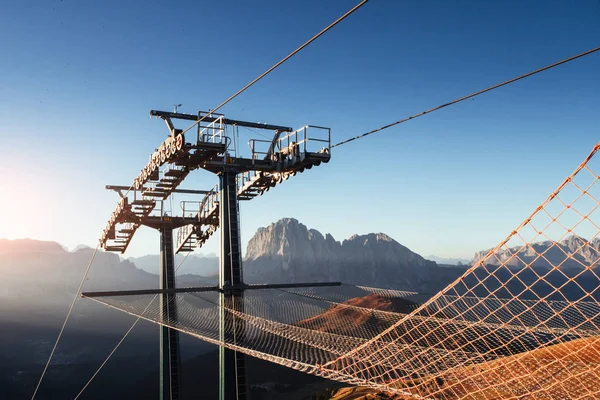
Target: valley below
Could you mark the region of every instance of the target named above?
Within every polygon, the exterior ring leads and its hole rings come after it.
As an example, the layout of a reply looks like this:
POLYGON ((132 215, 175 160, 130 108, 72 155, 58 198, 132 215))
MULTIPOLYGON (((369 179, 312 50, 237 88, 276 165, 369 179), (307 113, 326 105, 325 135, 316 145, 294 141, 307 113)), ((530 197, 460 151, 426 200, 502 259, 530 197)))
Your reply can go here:
MULTIPOLYGON (((353 313, 349 308, 371 309, 401 315, 408 314, 429 298, 466 273, 469 265, 440 265, 424 258, 382 233, 355 235, 341 242, 306 227, 295 219, 287 218, 260 229, 249 242, 244 259, 244 278, 247 283, 344 282, 351 289, 353 285, 419 292, 419 297, 411 300, 370 294, 348 295, 319 314, 293 321, 296 327, 315 331, 332 332, 363 339, 390 326, 392 322, 370 317, 363 312, 353 313), (346 326, 335 325, 341 320, 347 321, 346 326)), ((0 241, 0 271, 5 272, 0 297, 0 384, 7 399, 28 399, 32 394, 93 250, 82 247, 70 253, 57 243, 30 240, 0 241)), ((86 299, 78 301, 39 393, 39 399, 74 398, 133 322, 134 318, 86 299)), ((141 320, 119 349, 82 395, 81 399, 158 398, 158 326, 141 320)), ((449 398, 462 398, 485 382, 500 379, 501 370, 509 369, 519 376, 534 372, 535 380, 517 380, 521 386, 529 388, 561 372, 543 362, 558 353, 587 351, 586 358, 594 372, 600 361, 590 349, 597 347, 597 343, 575 341, 478 363, 476 379, 470 369, 456 369, 443 376, 443 381, 429 382, 422 378, 401 381, 405 388, 432 387, 432 393, 442 391, 449 398)), ((365 388, 348 387, 260 360, 248 357, 249 382, 254 399, 346 399, 401 398, 365 388)), ((548 262, 560 262, 561 255, 578 248, 584 239, 573 236, 557 245, 539 242, 536 248, 562 246, 560 251, 550 252, 544 263, 535 264, 521 274, 518 282, 510 278, 523 266, 509 257, 527 249, 498 254, 497 258, 510 267, 490 266, 488 274, 494 274, 496 282, 485 290, 498 290, 499 297, 509 298, 515 292, 524 300, 562 285, 565 298, 576 297, 581 289, 569 286, 570 278, 581 274, 576 265, 567 265, 555 275, 549 274, 548 262), (546 284, 529 290, 520 290, 546 273, 546 284)), ((114 254, 99 252, 83 291, 158 288, 158 255, 124 259, 114 254)), ((183 399, 192 399, 200 386, 207 397, 215 399, 217 387, 217 347, 186 335, 181 335, 182 377, 183 399)), ((216 285, 218 260, 214 255, 190 257, 188 273, 177 277, 178 287, 216 285)), ((580 262, 597 262, 600 242, 594 242, 580 262)), ((467 274, 463 280, 468 283, 487 279, 480 272, 467 274)), ((504 396, 510 388, 500 388, 494 393, 480 392, 479 396, 504 396)), ((475 254, 475 263, 488 251, 475 254)), ((519 260, 528 260, 525 252, 519 260)), ((480 346, 498 346, 489 342, 480 346)), ((335 294, 323 292, 327 297, 335 294)))

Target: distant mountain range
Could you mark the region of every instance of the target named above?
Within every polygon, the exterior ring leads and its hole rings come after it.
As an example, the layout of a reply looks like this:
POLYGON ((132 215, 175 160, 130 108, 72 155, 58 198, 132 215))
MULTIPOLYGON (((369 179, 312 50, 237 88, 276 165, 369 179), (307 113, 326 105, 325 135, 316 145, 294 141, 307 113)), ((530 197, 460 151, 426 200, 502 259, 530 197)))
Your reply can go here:
MULTIPOLYGON (((425 259, 383 233, 356 235, 340 242, 329 235, 309 228, 292 218, 285 218, 260 229, 249 241, 244 262, 244 279, 250 283, 267 282, 340 281, 347 283, 415 290, 437 290, 462 273, 463 268, 441 268, 438 263, 425 259)), ((57 243, 33 240, 0 240, 0 270, 3 274, 3 287, 0 297, 9 302, 20 301, 44 293, 62 293, 63 302, 75 293, 93 250, 82 245, 70 252, 57 243)), ((548 268, 555 265, 565 270, 597 264, 600 259, 600 239, 587 240, 573 234, 560 242, 548 241, 533 243, 523 248, 516 247, 497 251, 485 264, 504 264, 516 270, 530 263, 536 268, 548 268)), ((157 288, 159 255, 122 259, 116 254, 99 251, 83 290, 109 290, 145 288, 157 288)), ((201 284, 215 281, 218 270, 218 258, 212 254, 204 256, 191 254, 186 261, 185 268, 186 275, 179 277, 178 285, 201 284)), ((480 261, 490 250, 476 252, 470 263, 465 260, 436 258, 440 263, 450 265, 459 261, 467 265, 480 261)), ((183 256, 178 255, 175 262, 179 264, 183 256)), ((46 300, 51 303, 57 296, 52 296, 46 300)))
MULTIPOLYGON (((488 265, 499 265, 503 264, 511 268, 517 269, 522 268, 527 265, 531 265, 535 267, 544 268, 560 267, 560 269, 580 269, 586 267, 596 267, 600 258, 600 239, 596 238, 590 241, 576 235, 572 235, 559 242, 549 241, 538 242, 516 247, 502 249, 489 256, 491 257, 484 262, 488 265)), ((491 250, 477 252, 471 262, 474 263, 481 261, 491 250)))
POLYGON ((449 258, 439 257, 434 255, 430 255, 426 257, 424 257, 428 260, 436 262, 438 265, 459 266, 465 266, 470 264, 470 260, 469 259, 459 258, 449 258))
MULTIPOLYGON (((292 218, 285 218, 257 231, 249 242, 244 263, 244 280, 249 283, 331 281, 340 281, 351 284, 435 293, 463 274, 466 267, 447 268, 449 260, 443 260, 446 267, 424 258, 382 233, 355 235, 340 242, 328 234, 324 235, 292 218)), ((8 393, 21 393, 19 388, 31 386, 39 375, 39 368, 46 360, 54 340, 94 250, 83 245, 70 252, 57 243, 32 240, 0 240, 0 272, 3 278, 0 287, 0 349, 5 367, 0 372, 0 383, 8 385, 8 393)), ((505 268, 496 270, 494 283, 506 286, 496 293, 500 298, 523 292, 524 285, 537 281, 551 265, 560 265, 561 270, 547 276, 543 285, 537 284, 534 288, 537 294, 551 293, 553 288, 561 286, 583 266, 596 265, 600 259, 600 239, 588 240, 577 236, 571 236, 558 243, 544 242, 534 243, 525 248, 504 249, 496 253, 486 264, 506 263, 511 269, 518 269, 531 262, 534 268, 519 275, 520 280, 511 279, 514 273, 505 268)), ((131 317, 99 305, 88 300, 78 302, 67 328, 67 339, 57 351, 55 365, 75 366, 82 362, 97 362, 103 359, 131 322, 131 317), (104 344, 91 346, 86 342, 91 332, 96 335, 94 340, 104 344)), ((98 251, 83 291, 158 288, 158 255, 122 259, 116 254, 98 251)), ((203 256, 191 255, 186 261, 185 271, 195 273, 178 276, 177 286, 202 286, 215 284, 219 258, 212 255, 203 256)), ((145 360, 149 350, 156 351, 156 325, 140 324, 133 335, 134 339, 125 356, 133 360, 145 360)), ((182 335, 188 357, 193 357, 210 349, 210 345, 182 335)), ((317 329, 327 327, 330 322, 326 314, 297 324, 317 329)), ((482 272, 465 277, 466 286, 475 287, 484 277, 482 272)), ((580 296, 580 286, 571 287, 567 284, 562 292, 567 298, 580 296)), ((403 304, 387 304, 374 297, 359 300, 394 308, 403 304)), ((480 251, 471 262, 480 261, 490 251, 480 251)), ((589 292, 595 289, 586 287, 586 279, 581 279, 580 285, 589 292)), ((493 281, 488 279, 486 290, 494 290, 493 281)), ((29 398, 24 395, 8 396, 12 398, 29 398)), ((334 315, 340 310, 332 309, 329 314, 334 315)))
MULTIPOLYGON (((191 254, 188 256, 180 254, 176 254, 174 258, 175 266, 183 265, 181 270, 187 274, 203 276, 209 277, 218 274, 219 259, 215 254, 211 253, 207 255, 198 254, 191 254), (186 258, 184 264, 180 263, 186 258)), ((155 254, 138 257, 131 257, 126 259, 136 265, 136 267, 152 274, 159 275, 159 265, 160 259, 158 254, 155 254)))

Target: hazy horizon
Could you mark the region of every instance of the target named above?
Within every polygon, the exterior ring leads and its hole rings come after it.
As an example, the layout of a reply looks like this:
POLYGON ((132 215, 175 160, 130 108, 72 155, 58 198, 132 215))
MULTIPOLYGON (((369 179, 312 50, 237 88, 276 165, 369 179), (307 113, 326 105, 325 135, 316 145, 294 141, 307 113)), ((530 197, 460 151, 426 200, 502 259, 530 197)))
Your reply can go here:
MULTIPOLYGON (((1 209, 9 211, 0 229, 0 237, 57 240, 70 248, 82 243, 94 246, 119 197, 103 188, 106 184, 129 185, 167 133, 163 122, 148 118, 149 109, 173 110, 173 104, 183 104, 178 111, 192 113, 213 107, 352 6, 355 1, 251 4, 237 1, 219 4, 219 12, 229 15, 226 21, 207 19, 197 25, 196 15, 205 11, 201 4, 185 1, 165 7, 151 1, 143 6, 101 3, 45 2, 8 2, 0 16, 0 33, 6 38, 0 70, 4 78, 0 96, 1 174, 11 194, 0 199, 1 209), (206 62, 206 54, 190 52, 199 42, 219 44, 219 61, 206 62), (264 21, 284 21, 295 29, 284 29, 264 21), (168 54, 181 55, 176 64, 168 54)), ((418 253, 465 259, 481 248, 493 247, 544 199, 596 143, 600 103, 595 101, 599 88, 600 56, 596 53, 453 107, 332 150, 332 162, 298 175, 258 199, 241 204, 241 226, 244 245, 258 227, 291 214, 316 229, 342 239, 358 232, 384 232, 418 253)), ((228 117, 297 127, 310 124, 332 127, 332 140, 336 142, 594 47, 600 34, 598 2, 483 2, 458 4, 434 2, 371 2, 221 110, 228 117)), ((140 256, 158 249, 158 234, 142 227, 132 242, 127 255, 140 256)), ((207 190, 218 182, 213 175, 195 170, 183 186, 207 190)), ((218 252, 215 236, 204 245, 207 252, 218 252)), ((240 128, 242 147, 254 133, 240 128)), ((180 194, 172 206, 189 198, 180 194)))

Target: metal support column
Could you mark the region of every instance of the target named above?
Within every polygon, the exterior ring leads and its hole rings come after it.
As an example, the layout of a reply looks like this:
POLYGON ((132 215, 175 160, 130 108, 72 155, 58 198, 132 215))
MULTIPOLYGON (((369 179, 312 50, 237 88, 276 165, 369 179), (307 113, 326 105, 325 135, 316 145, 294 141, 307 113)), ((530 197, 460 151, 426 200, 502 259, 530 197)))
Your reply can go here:
MULTIPOLYGON (((223 308, 233 308, 243 313, 243 279, 242 272, 239 215, 236 180, 236 173, 229 171, 219 173, 220 185, 220 209, 221 249, 219 279, 220 295, 220 338, 222 342, 231 343, 241 342, 244 332, 243 322, 223 308)), ((220 379, 219 388, 219 400, 243 400, 248 399, 244 354, 225 348, 221 345, 219 356, 220 379)))
MULTIPOLYGON (((161 325, 160 330, 160 400, 180 400, 180 395, 179 374, 180 364, 178 331, 161 325)), ((160 289, 175 289, 175 274, 173 244, 173 228, 165 224, 160 229, 161 238, 160 275, 160 289)), ((161 313, 163 320, 177 321, 176 293, 160 294, 161 306, 161 313)))

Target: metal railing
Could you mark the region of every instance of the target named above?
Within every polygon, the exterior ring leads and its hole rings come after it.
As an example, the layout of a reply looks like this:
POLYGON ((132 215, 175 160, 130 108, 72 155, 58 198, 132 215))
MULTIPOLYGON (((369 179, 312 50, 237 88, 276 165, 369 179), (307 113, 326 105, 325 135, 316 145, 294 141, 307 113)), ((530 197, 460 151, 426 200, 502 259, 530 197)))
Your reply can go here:
POLYGON ((202 202, 200 201, 191 201, 185 200, 187 201, 180 201, 180 207, 182 211, 182 216, 185 217, 192 217, 199 214, 201 209, 201 206, 202 202))
MULTIPOLYGON (((215 185, 201 201, 181 201, 180 206, 182 210, 183 216, 192 216, 196 215, 199 221, 208 218, 211 213, 213 213, 218 205, 219 196, 218 185, 215 185)), ((193 224, 189 224, 178 229, 177 234, 177 247, 181 247, 188 238, 194 229, 198 229, 197 233, 199 234, 203 233, 201 227, 193 224)))
POLYGON ((219 203, 219 190, 218 185, 215 185, 203 199, 200 203, 199 211, 198 216, 199 220, 206 218, 213 212, 216 207, 219 203))
MULTIPOLYGON (((301 153, 329 153, 331 148, 331 128, 312 125, 308 125, 289 133, 276 140, 275 145, 271 152, 274 159, 280 160, 282 155, 284 157, 292 157, 297 156, 301 153)), ((269 149, 273 141, 257 139, 253 139, 249 141, 249 145, 252 152, 252 160, 269 157, 269 149), (268 143, 266 150, 262 151, 260 143, 268 143)))
MULTIPOLYGON (((224 143, 224 132, 225 130, 223 122, 223 117, 222 115, 212 122, 208 123, 204 125, 200 124, 198 125, 197 136, 197 140, 199 144, 201 142, 206 143, 211 143, 220 144, 224 143)), ((212 114, 208 114, 208 115, 212 117, 212 114)))
MULTIPOLYGON (((252 160, 256 160, 260 158, 262 156, 263 159, 266 158, 269 152, 269 148, 272 142, 271 140, 257 139, 251 139, 249 142, 249 146, 252 153, 252 157, 251 155, 252 160), (266 150, 262 151, 258 149, 261 148, 260 143, 267 143, 266 150)), ((276 151, 278 150, 273 150, 276 151)))
POLYGON ((305 153, 308 152, 321 152, 325 149, 330 150, 331 145, 330 128, 311 125, 307 125, 278 139, 278 147, 281 151, 279 152, 290 153, 301 151, 305 153), (316 146, 312 147, 312 143, 316 143, 316 146), (325 146, 321 143, 326 143, 326 146, 325 146), (317 147, 322 147, 319 149, 315 148, 317 147))
POLYGON ((177 234, 176 243, 177 248, 181 247, 183 244, 187 239, 191 231, 195 227, 192 225, 186 225, 181 227, 177 230, 177 234))
POLYGON ((237 183, 237 187, 238 195, 241 191, 241 190, 245 187, 248 182, 252 182, 256 180, 258 176, 257 171, 253 170, 250 171, 239 173, 236 179, 237 183))

